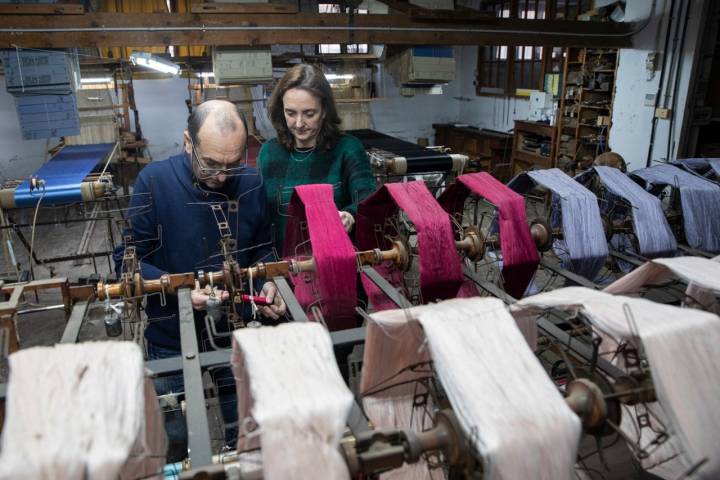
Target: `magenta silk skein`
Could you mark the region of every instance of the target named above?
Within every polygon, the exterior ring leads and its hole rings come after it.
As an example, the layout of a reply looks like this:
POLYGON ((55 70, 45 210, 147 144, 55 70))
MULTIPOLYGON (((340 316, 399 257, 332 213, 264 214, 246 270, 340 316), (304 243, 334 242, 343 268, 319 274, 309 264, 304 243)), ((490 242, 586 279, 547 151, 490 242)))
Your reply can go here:
MULTIPOLYGON (((441 208, 422 180, 404 183, 393 183, 385 185, 359 205, 356 229, 356 239, 358 247, 362 250, 375 248, 388 249, 391 245, 387 237, 398 233, 385 221, 402 209, 415 227, 419 260, 420 288, 424 303, 440 299, 455 298, 463 282, 463 277, 460 258, 456 250, 450 216, 441 208)), ((362 275, 363 286, 375 311, 396 307, 379 289, 373 282, 362 275)), ((396 288, 403 288, 403 274, 391 262, 375 267, 376 270, 396 288)))
POLYGON ((502 271, 505 291, 517 298, 522 297, 536 270, 539 263, 539 256, 528 226, 524 198, 486 172, 460 175, 456 182, 441 194, 438 201, 448 213, 462 217, 466 198, 471 193, 489 200, 497 209, 503 266, 502 271))
POLYGON ((300 304, 307 312, 310 318, 317 321, 312 311, 308 311, 312 305, 317 304, 330 331, 356 327, 355 308, 357 304, 357 262, 354 248, 344 228, 333 198, 333 186, 328 184, 296 186, 288 210, 289 216, 283 250, 283 257, 300 259, 312 256, 315 263, 315 272, 303 272, 293 276, 295 294, 300 304), (306 243, 308 234, 310 246, 306 243))

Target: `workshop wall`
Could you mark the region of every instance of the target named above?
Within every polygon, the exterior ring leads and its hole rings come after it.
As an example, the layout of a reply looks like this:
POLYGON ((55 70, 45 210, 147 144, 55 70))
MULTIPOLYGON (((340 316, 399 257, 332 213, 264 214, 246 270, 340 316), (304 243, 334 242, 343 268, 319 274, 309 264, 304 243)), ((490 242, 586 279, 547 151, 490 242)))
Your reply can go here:
POLYGON ((433 123, 449 123, 458 121, 460 103, 457 98, 460 94, 460 85, 462 81, 463 70, 457 54, 463 49, 456 47, 455 52, 456 65, 454 81, 442 86, 443 93, 439 95, 417 95, 413 97, 405 97, 401 96, 393 78, 381 67, 379 73, 375 75, 379 98, 370 103, 370 126, 374 129, 410 142, 416 142, 419 137, 426 137, 432 144, 434 137, 433 123))
MULTIPOLYGON (((444 86, 442 95, 418 95, 414 97, 402 97, 393 79, 381 64, 374 76, 378 98, 369 103, 370 127, 412 142, 422 137, 434 140, 433 123, 459 122, 495 130, 506 131, 513 128, 514 120, 528 118, 528 101, 518 98, 481 97, 476 95, 474 82, 477 65, 477 47, 455 47, 456 79, 444 86)), ((646 95, 657 95, 660 72, 649 73, 644 65, 648 53, 662 51, 671 0, 657 2, 655 14, 646 28, 634 37, 635 48, 620 50, 610 143, 610 147, 624 157, 632 169, 645 167, 653 124, 653 106, 647 105, 646 95)), ((187 115, 187 80, 178 78, 165 80, 135 80, 135 94, 144 136, 148 139, 151 158, 158 160, 180 152, 187 115)), ((669 158, 676 158, 674 142, 679 140, 688 99, 687 93, 692 71, 695 50, 700 34, 704 1, 691 3, 686 29, 683 33, 683 16, 676 13, 673 22, 680 22, 680 32, 675 57, 680 60, 677 94, 674 99, 674 77, 669 67, 673 62, 671 56, 667 58, 666 86, 660 89, 659 95, 673 107, 674 127, 671 132, 671 120, 658 120, 650 158, 654 161, 668 159, 668 140, 671 135, 669 158), (680 52, 679 44, 684 32, 686 38, 680 52)), ((35 171, 45 159, 46 143, 52 145, 57 140, 22 141, 13 98, 4 89, 4 78, 0 77, 0 160, 0 178, 21 178, 35 171)), ((629 0, 627 4, 626 21, 641 20, 649 14, 651 2, 643 0, 629 0)), ((672 48, 674 31, 670 41, 672 48)))
POLYGON ((514 119, 527 119, 529 112, 529 103, 526 99, 514 97, 493 97, 476 95, 475 80, 477 68, 478 47, 461 47, 459 58, 460 71, 458 76, 460 80, 458 121, 477 127, 501 131, 508 131, 514 127, 514 119))
MULTIPOLYGON (((654 98, 646 100, 647 95, 661 95, 661 105, 665 100, 670 105, 675 105, 672 113, 674 125, 672 135, 670 131, 671 119, 658 119, 650 158, 652 162, 676 159, 676 145, 679 140, 688 99, 688 87, 693 67, 694 55, 701 33, 703 1, 691 2, 686 31, 683 31, 684 17, 678 11, 686 3, 682 1, 669 1, 659 2, 656 12, 648 26, 633 38, 634 48, 620 50, 610 141, 610 147, 625 158, 630 170, 646 167, 653 126, 654 98), (662 53, 670 7, 671 3, 676 3, 676 11, 673 17, 673 23, 679 23, 680 31, 675 58, 671 55, 676 30, 671 30, 670 47, 666 61, 665 85, 658 93, 658 88, 661 74, 659 70, 652 73, 645 68, 648 53, 655 52, 662 53), (679 74, 675 80, 679 83, 675 99, 673 73, 669 67, 677 61, 681 62, 679 74), (681 52, 679 47, 684 32, 685 41, 681 52), (668 151, 669 136, 671 143, 668 151)), ((637 21, 647 17, 652 2, 633 0, 627 3, 625 21, 637 21)))
POLYGON ((163 160, 182 151, 183 145, 183 133, 186 128, 189 113, 185 103, 188 98, 188 86, 187 79, 180 78, 156 80, 133 80, 136 104, 139 110, 140 122, 143 136, 148 140, 148 149, 153 160, 163 160))

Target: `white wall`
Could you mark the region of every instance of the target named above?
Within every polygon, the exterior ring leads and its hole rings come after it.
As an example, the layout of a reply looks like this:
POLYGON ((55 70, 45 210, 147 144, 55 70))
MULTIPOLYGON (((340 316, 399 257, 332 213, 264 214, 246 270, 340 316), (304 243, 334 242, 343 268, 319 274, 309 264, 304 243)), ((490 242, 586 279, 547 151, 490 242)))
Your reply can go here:
MULTIPOLYGON (((655 14, 647 27, 633 38, 633 49, 620 49, 609 146, 613 150, 623 156, 631 170, 646 167, 653 123, 654 107, 645 105, 645 95, 657 93, 661 72, 657 70, 653 78, 649 79, 645 67, 645 61, 649 52, 662 52, 670 8, 670 0, 658 0, 655 14)), ((677 104, 678 108, 673 114, 675 121, 673 136, 675 143, 680 137, 681 129, 693 60, 693 55, 698 43, 703 6, 703 0, 692 2, 690 11, 685 42, 679 57, 682 64, 680 73, 677 104)), ((650 158, 652 162, 668 161, 667 150, 670 120, 658 120, 650 158)), ((627 3, 625 21, 631 21, 646 18, 650 12, 651 2, 643 0, 632 0, 627 3)), ((674 74, 668 70, 672 61, 669 54, 665 62, 667 68, 665 82, 674 74)), ((676 6, 675 22, 682 21, 678 6, 676 6)), ((669 159, 674 160, 676 148, 671 148, 669 159)), ((669 88, 670 102, 672 103, 672 88, 669 88)), ((676 4, 684 4, 686 1, 677 0, 676 4)), ((669 40, 672 46, 674 32, 669 40)))
POLYGON ((187 126, 188 110, 184 101, 188 98, 188 86, 187 79, 179 78, 174 79, 152 80, 137 80, 133 82, 136 102, 139 111, 140 123, 143 135, 148 141, 148 147, 153 160, 163 160, 182 151, 183 133, 187 126))
POLYGON ((513 128, 515 119, 527 119, 529 112, 529 104, 527 100, 514 97, 501 97, 477 96, 474 83, 476 76, 478 51, 478 47, 461 47, 459 57, 461 82, 460 86, 459 113, 458 121, 482 128, 503 131, 507 131, 513 128))
POLYGON ((0 181, 25 178, 34 172, 45 162, 48 146, 53 147, 59 139, 41 140, 22 140, 22 136, 13 96, 6 92, 4 76, 0 76, 0 181))
POLYGON ((402 97, 392 77, 381 66, 379 75, 375 76, 379 98, 370 102, 370 124, 371 128, 396 137, 415 143, 419 137, 426 137, 432 144, 434 137, 433 123, 448 123, 457 121, 459 114, 459 102, 457 98, 460 92, 461 64, 458 60, 459 48, 455 48, 456 67, 455 80, 443 86, 443 95, 416 95, 412 97, 402 97))

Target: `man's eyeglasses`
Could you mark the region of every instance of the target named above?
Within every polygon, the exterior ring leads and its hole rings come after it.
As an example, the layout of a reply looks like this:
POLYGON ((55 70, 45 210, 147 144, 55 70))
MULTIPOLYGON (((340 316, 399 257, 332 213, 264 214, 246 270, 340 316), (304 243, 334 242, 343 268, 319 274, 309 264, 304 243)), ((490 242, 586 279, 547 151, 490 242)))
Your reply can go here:
POLYGON ((206 178, 215 177, 219 175, 232 176, 241 174, 243 170, 246 169, 248 161, 248 151, 247 144, 244 150, 243 158, 230 164, 221 164, 211 161, 203 160, 198 153, 193 141, 190 141, 194 159, 197 163, 199 172, 206 178))

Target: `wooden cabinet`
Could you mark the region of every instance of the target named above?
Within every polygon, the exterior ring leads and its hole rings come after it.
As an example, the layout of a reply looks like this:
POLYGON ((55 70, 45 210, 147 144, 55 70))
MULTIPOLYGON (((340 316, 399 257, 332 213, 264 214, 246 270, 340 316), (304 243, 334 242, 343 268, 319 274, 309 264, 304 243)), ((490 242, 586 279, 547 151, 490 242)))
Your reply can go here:
POLYGON ((617 62, 617 49, 567 48, 566 54, 558 120, 558 127, 556 163, 558 167, 572 175, 576 172, 588 168, 599 154, 608 150, 608 141, 611 124, 617 62))
POLYGON ((452 124, 432 124, 435 131, 435 145, 440 145, 450 148, 452 152, 468 155, 470 161, 466 171, 487 171, 502 180, 506 180, 509 175, 510 155, 512 142, 512 138, 509 134, 492 130, 487 130, 469 126, 452 124))
POLYGON ((555 126, 537 122, 516 120, 515 125, 512 146, 512 177, 529 169, 538 169, 551 168, 555 166, 553 159, 555 158, 556 134, 557 130, 555 126))

